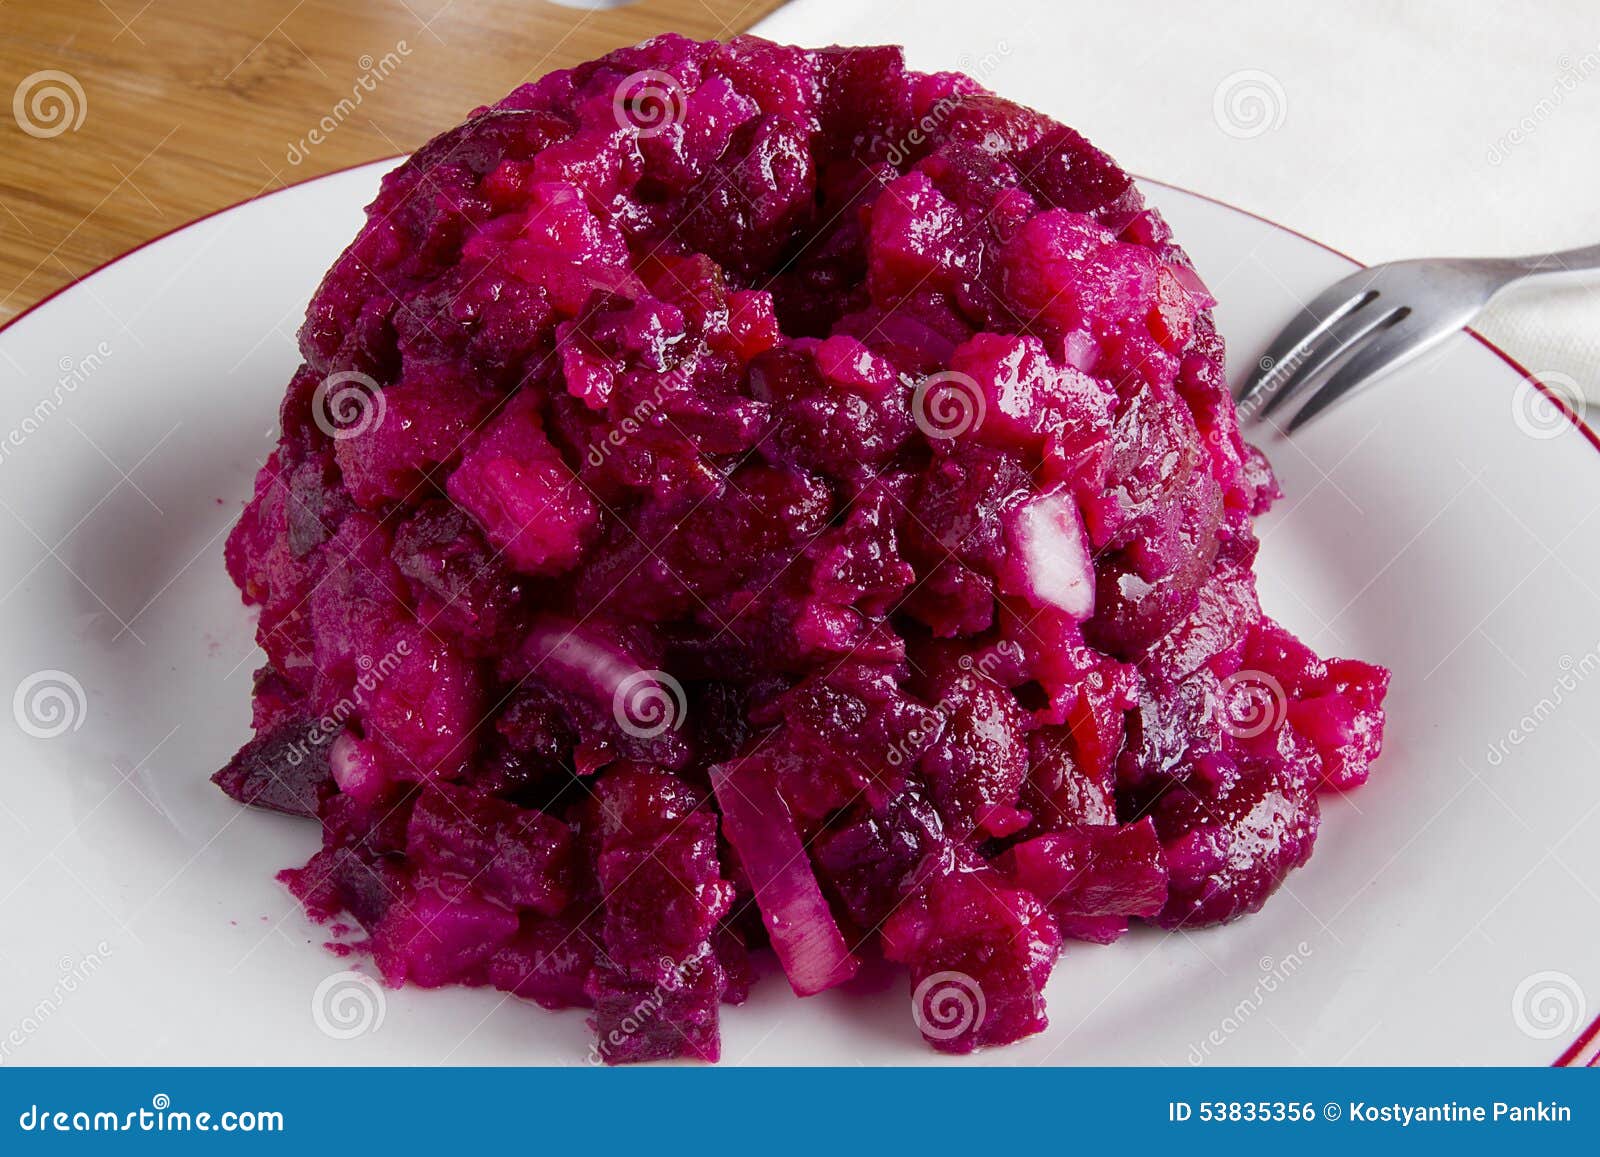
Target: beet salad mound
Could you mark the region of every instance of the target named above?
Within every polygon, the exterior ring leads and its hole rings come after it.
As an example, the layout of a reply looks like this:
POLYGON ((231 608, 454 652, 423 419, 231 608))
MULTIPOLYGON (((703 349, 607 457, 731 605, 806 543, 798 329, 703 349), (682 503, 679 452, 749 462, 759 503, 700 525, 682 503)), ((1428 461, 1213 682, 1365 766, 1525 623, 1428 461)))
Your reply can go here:
POLYGON ((1126 173, 1074 131, 955 75, 908 72, 896 47, 797 49, 747 37, 712 44, 665 36, 525 86, 428 144, 384 179, 362 230, 321 282, 299 335, 303 363, 281 404, 282 435, 227 546, 228 571, 260 615, 253 740, 214 778, 236 800, 320 821, 323 850, 283 878, 315 919, 351 921, 387 984, 490 986, 551 1008, 590 1008, 598 1061, 719 1057, 719 1006, 744 1000, 765 947, 801 998, 846 983, 874 956, 906 968, 915 1024, 933 1047, 959 1053, 1044 1029, 1046 982, 1065 946, 1113 942, 1135 921, 1188 930, 1253 913, 1313 851, 1321 792, 1359 786, 1380 748, 1386 671, 1355 660, 1320 658, 1259 610, 1252 521, 1278 494, 1267 462, 1241 439, 1206 286, 1126 173))

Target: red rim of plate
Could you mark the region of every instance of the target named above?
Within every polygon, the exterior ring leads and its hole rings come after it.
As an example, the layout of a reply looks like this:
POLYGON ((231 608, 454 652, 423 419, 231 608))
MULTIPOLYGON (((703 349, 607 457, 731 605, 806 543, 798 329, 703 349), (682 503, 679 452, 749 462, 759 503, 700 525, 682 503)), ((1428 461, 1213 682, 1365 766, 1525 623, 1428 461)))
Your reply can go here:
MULTIPOLYGON (((155 235, 60 286, 0 325, 0 336, 43 306, 87 279, 134 254, 192 226, 246 205, 318 181, 386 161, 399 161, 408 154, 401 153, 355 163, 279 186, 214 210, 155 235)), ((1507 352, 1469 326, 1466 332, 1542 393, 1579 431, 1596 451, 1600 453, 1600 435, 1577 414, 1563 398, 1507 352)), ((1366 264, 1332 246, 1256 213, 1205 194, 1166 182, 1133 174, 1139 182, 1161 186, 1238 213, 1314 245, 1361 269, 1366 264)), ((1600 1042, 1600 1015, 1552 1063, 1553 1067, 1600 1066, 1600 1048, 1585 1060, 1581 1059, 1600 1042)))

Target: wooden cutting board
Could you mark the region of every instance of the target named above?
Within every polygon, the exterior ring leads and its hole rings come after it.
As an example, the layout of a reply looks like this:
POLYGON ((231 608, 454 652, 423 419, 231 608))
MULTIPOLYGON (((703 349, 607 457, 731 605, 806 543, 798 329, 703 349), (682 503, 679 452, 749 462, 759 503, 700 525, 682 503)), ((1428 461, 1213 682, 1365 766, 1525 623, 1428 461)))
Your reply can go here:
POLYGON ((216 209, 312 176, 412 148, 523 82, 669 29, 697 38, 724 37, 745 29, 780 5, 781 0, 650 0, 599 10, 563 6, 544 0, 15 0, 0 0, 0 98, 11 97, 9 109, 0 104, 0 322, 139 243, 216 209))

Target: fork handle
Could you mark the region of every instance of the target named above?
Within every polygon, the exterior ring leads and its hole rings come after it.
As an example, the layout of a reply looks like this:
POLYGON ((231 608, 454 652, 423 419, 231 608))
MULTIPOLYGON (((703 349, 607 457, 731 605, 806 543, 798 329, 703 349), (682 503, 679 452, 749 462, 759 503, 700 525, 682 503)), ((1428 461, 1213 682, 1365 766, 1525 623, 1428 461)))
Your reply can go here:
POLYGON ((1600 244, 1549 253, 1508 259, 1508 265, 1521 277, 1549 274, 1578 273, 1600 270, 1600 244))

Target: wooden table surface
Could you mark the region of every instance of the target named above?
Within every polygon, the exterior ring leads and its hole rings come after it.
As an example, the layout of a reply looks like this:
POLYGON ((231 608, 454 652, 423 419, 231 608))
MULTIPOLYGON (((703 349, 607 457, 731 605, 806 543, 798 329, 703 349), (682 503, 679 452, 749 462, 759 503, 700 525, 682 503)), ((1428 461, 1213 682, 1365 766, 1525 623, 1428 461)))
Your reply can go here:
POLYGON ((0 104, 0 323, 133 246, 211 211, 318 174, 410 149, 525 81, 670 29, 703 39, 740 32, 777 7, 782 0, 651 0, 605 9, 562 6, 545 0, 0 0, 0 98, 12 96, 9 115, 0 104))

